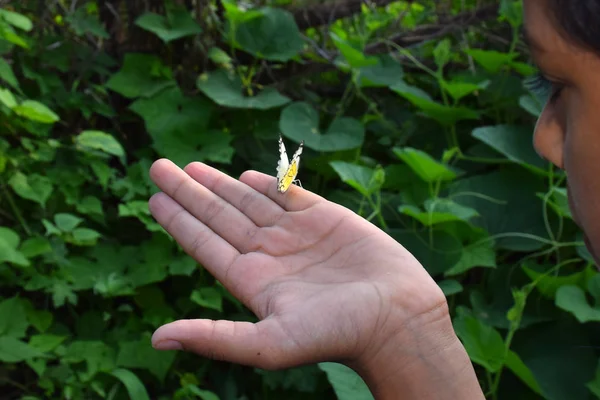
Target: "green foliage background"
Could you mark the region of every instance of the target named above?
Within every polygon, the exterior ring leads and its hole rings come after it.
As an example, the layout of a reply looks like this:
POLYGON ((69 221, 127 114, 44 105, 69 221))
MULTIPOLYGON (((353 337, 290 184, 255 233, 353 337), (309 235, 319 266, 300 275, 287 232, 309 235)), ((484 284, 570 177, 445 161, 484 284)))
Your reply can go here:
POLYGON ((255 317, 177 246, 148 213, 147 200, 156 191, 147 174, 152 161, 165 156, 182 167, 193 161, 204 161, 236 177, 249 168, 275 175, 278 132, 282 133, 291 153, 302 139, 306 144, 299 175, 304 187, 357 212, 388 232, 418 257, 447 294, 457 334, 466 346, 487 396, 493 399, 588 399, 600 396, 597 347, 600 316, 600 277, 567 208, 565 175, 543 162, 532 149, 532 128, 545 100, 543 89, 525 83, 535 73, 519 34, 523 14, 519 1, 375 1, 371 5, 351 0, 331 2, 276 0, 236 2, 232 0, 42 2, 27 0, 0 8, 0 366, 0 398, 5 399, 348 399, 373 398, 351 370, 332 363, 271 372, 218 362, 183 353, 154 351, 148 339, 155 328, 174 319, 195 317, 255 321, 255 317))

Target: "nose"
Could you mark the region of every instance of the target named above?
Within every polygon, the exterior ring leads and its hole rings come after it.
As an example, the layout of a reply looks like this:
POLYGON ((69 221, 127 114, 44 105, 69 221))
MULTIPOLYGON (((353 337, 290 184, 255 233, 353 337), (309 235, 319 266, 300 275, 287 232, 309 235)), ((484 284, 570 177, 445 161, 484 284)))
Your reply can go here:
POLYGON ((561 124, 552 105, 547 105, 544 109, 537 122, 535 127, 533 144, 537 152, 541 157, 550 162, 562 170, 564 165, 563 158, 564 141, 565 137, 564 126, 565 125, 561 124))

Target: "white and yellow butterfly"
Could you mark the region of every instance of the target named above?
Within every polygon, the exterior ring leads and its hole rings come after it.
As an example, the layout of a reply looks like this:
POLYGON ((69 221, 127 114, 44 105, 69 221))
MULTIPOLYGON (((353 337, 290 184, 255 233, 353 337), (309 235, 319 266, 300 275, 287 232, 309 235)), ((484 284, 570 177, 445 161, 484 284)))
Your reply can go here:
POLYGON ((300 157, 303 149, 304 141, 301 142, 297 150, 293 155, 291 160, 288 160, 286 149, 280 134, 279 136, 279 148, 280 158, 277 167, 277 188, 280 193, 285 193, 293 183, 297 183, 302 187, 300 181, 295 179, 297 175, 299 167, 300 157))

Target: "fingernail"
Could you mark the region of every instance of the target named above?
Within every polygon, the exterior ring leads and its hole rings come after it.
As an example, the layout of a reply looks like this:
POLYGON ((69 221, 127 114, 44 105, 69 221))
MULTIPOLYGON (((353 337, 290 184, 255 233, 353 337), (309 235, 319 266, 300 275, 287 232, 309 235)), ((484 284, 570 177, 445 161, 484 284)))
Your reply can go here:
POLYGON ((153 344, 153 347, 158 350, 183 350, 183 347, 180 342, 172 340, 166 340, 153 344))

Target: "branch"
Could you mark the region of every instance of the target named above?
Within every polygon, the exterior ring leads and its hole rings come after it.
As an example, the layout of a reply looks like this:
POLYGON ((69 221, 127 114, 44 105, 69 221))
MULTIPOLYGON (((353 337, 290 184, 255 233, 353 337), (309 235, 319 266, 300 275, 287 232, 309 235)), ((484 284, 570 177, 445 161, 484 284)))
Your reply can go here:
POLYGON ((406 47, 443 37, 457 30, 492 19, 496 18, 498 14, 498 4, 493 4, 476 9, 475 11, 464 12, 445 20, 443 24, 423 25, 409 32, 405 32, 392 36, 387 40, 369 45, 365 49, 365 54, 377 54, 390 50, 388 43, 392 42, 401 47, 406 47))
MULTIPOLYGON (((493 4, 479 8, 473 11, 464 12, 448 19, 442 24, 423 25, 411 31, 405 32, 392 36, 391 38, 368 45, 365 49, 365 53, 372 55, 395 51, 390 44, 392 42, 401 47, 408 47, 423 43, 427 41, 438 39, 458 30, 463 29, 472 25, 491 20, 496 18, 498 14, 498 4, 493 4)), ((275 71, 271 71, 258 79, 258 83, 265 85, 287 80, 303 76, 335 70, 337 68, 332 63, 314 62, 306 62, 302 64, 294 62, 290 62, 275 71)), ((339 55, 336 53, 331 53, 324 59, 331 60, 335 59, 339 55)))
MULTIPOLYGON (((348 17, 360 12, 362 4, 374 6, 384 6, 395 1, 393 0, 340 0, 333 2, 328 2, 325 4, 318 4, 311 6, 305 6, 301 8, 290 9, 300 30, 304 30, 308 28, 331 24, 335 20, 348 17)), ((415 0, 407 0, 409 3, 415 0)))

